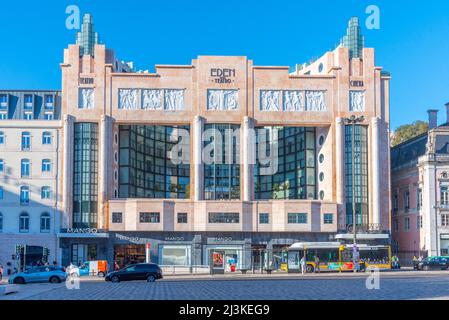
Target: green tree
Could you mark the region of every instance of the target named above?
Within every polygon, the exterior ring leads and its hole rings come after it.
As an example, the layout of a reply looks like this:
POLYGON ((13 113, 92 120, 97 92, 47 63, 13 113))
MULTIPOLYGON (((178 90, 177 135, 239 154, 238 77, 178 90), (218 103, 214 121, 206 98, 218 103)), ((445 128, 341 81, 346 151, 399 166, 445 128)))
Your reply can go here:
POLYGON ((403 125, 397 128, 392 138, 391 142, 393 147, 422 134, 426 132, 427 132, 429 127, 427 122, 422 121, 418 120, 419 121, 416 121, 411 124, 403 125))

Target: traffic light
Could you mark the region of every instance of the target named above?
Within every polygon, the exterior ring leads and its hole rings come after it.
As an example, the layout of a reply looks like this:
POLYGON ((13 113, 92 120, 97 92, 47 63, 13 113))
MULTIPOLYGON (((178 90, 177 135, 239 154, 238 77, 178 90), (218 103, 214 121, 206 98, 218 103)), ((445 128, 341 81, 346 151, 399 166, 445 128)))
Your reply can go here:
POLYGON ((16 245, 16 255, 20 256, 20 255, 24 254, 24 252, 25 246, 23 245, 16 245))

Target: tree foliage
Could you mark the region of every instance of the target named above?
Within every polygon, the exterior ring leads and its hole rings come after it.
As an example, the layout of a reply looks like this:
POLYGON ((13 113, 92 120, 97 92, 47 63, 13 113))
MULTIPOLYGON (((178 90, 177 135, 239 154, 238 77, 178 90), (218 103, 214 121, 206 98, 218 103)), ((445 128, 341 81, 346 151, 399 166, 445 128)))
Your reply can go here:
POLYGON ((429 126, 427 122, 418 120, 419 121, 416 121, 411 124, 404 125, 397 128, 393 136, 392 137, 392 145, 393 147, 422 134, 428 131, 429 126))

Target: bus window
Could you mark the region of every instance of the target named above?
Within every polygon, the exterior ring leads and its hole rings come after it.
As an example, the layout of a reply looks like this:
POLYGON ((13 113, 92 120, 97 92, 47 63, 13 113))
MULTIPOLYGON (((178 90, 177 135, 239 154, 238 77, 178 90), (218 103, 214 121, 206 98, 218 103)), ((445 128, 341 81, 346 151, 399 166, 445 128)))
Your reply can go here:
POLYGON ((337 262, 339 261, 338 254, 338 249, 319 249, 317 251, 320 262, 324 263, 329 262, 337 262))

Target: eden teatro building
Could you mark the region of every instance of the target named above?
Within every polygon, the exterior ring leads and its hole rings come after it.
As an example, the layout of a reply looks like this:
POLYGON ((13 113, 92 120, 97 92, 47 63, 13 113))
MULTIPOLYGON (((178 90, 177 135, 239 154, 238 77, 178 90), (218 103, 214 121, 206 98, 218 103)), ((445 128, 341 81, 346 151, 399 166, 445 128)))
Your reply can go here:
POLYGON ((58 236, 61 263, 107 259, 120 265, 145 261, 148 246, 151 260, 163 266, 209 266, 211 251, 224 251, 226 261, 234 261, 239 269, 269 263, 274 268, 283 262, 285 249, 295 242, 319 242, 352 241, 353 208, 356 208, 356 220, 360 228, 357 241, 386 244, 390 242, 389 75, 376 65, 374 48, 365 48, 357 18, 353 18, 339 46, 312 63, 295 66, 259 66, 245 56, 198 56, 188 65, 156 65, 154 73, 134 70, 132 64, 119 60, 113 51, 100 44, 90 16, 86 15, 76 43, 65 50, 62 71, 61 113, 63 123, 61 189, 63 195, 61 229, 58 236), (349 121, 353 115, 358 121, 349 121))

